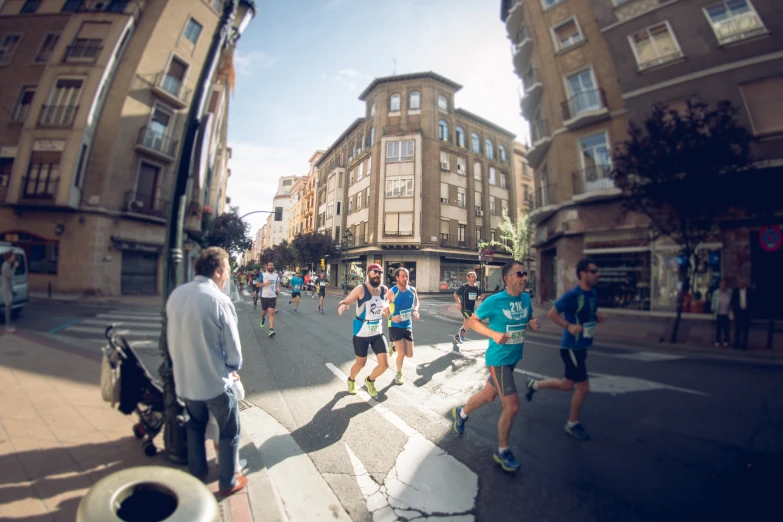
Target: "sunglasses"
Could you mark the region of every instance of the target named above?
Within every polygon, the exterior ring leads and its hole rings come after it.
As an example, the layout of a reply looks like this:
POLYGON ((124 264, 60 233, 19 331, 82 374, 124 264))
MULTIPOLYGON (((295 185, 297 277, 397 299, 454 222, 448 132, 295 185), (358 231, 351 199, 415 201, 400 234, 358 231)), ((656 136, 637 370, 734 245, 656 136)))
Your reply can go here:
POLYGON ((515 273, 518 278, 526 277, 529 274, 525 271, 517 271, 515 273))
POLYGON ((591 269, 588 271, 592 274, 597 274, 599 273, 599 269, 591 269))
POLYGON ((382 274, 382 271, 380 270, 375 269, 368 271, 372 274, 382 274))

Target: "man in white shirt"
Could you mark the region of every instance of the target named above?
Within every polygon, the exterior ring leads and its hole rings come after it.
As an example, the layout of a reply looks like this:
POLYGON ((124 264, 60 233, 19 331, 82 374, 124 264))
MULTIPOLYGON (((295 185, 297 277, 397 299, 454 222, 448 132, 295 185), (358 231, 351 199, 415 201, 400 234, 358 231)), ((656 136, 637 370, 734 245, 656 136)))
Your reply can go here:
POLYGON ((267 265, 267 270, 259 274, 256 284, 261 288, 261 304, 262 308, 260 325, 262 329, 265 325, 267 312, 270 316, 269 323, 269 337, 275 336, 274 325, 274 321, 277 304, 277 296, 280 291, 280 283, 278 274, 274 270, 274 264, 270 261, 267 265))
POLYGON ((241 490, 247 485, 247 478, 235 469, 240 435, 238 401, 231 388, 233 381, 231 374, 242 367, 242 355, 235 308, 230 298, 222 292, 230 275, 229 255, 226 251, 217 247, 210 247, 202 251, 195 265, 196 276, 194 280, 175 289, 167 301, 167 335, 177 393, 185 403, 190 418, 188 422, 188 463, 191 474, 202 479, 207 475, 205 433, 210 413, 214 416, 219 427, 219 488, 222 495, 229 495, 241 490))
POLYGON ((750 325, 749 302, 749 292, 745 279, 738 279, 738 289, 732 294, 732 310, 734 314, 735 322, 735 336, 734 349, 748 350, 748 341, 750 325))

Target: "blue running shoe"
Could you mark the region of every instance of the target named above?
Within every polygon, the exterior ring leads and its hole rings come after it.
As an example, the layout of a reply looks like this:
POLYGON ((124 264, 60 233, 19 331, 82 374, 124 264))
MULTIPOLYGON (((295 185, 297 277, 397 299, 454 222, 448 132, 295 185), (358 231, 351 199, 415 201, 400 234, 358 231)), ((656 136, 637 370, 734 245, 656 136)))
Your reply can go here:
POLYGON ((519 469, 520 465, 516 460, 510 450, 506 449, 501 455, 497 449, 493 455, 494 461, 501 465, 503 470, 509 472, 514 472, 519 469))
POLYGON ((525 396, 525 397, 528 402, 532 401, 533 396, 534 394, 537 390, 533 387, 535 383, 535 380, 531 378, 527 378, 526 381, 526 386, 527 390, 525 396))
POLYGON ((461 435, 464 434, 465 428, 465 424, 467 420, 462 418, 460 414, 463 408, 459 407, 454 407, 452 410, 452 415, 454 419, 454 429, 456 433, 461 435))
POLYGON ((565 432, 570 435, 580 440, 585 441, 590 440, 590 435, 580 423, 570 428, 567 423, 565 426, 565 432))

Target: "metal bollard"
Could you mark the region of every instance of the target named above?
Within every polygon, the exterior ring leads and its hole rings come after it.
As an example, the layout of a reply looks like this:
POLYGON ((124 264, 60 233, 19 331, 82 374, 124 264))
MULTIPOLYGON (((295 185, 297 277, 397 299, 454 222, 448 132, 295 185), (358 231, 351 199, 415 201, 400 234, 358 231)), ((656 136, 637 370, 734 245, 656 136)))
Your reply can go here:
POLYGON ((80 503, 77 512, 76 522, 156 522, 165 520, 169 522, 220 522, 220 514, 217 502, 214 496, 200 480, 180 470, 158 466, 144 466, 122 470, 107 476, 96 483, 87 493, 80 503))

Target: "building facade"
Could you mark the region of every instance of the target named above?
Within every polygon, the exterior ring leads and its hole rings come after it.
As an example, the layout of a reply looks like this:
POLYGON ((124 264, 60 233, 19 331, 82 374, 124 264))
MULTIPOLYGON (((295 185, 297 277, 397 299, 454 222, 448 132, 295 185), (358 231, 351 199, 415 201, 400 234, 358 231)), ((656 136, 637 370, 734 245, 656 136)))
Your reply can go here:
POLYGON ((342 247, 340 255, 326 261, 333 285, 354 286, 365 279, 364 268, 374 261, 385 267, 385 284, 393 284, 395 270, 402 266, 409 270, 412 284, 422 292, 452 292, 465 281, 467 272, 483 268, 482 282, 492 289, 501 284, 498 267, 510 257, 498 254, 486 263, 479 262, 478 241, 499 240, 497 227, 504 209, 513 220, 516 216, 516 181, 512 159, 514 134, 455 105, 455 96, 462 86, 444 77, 430 72, 376 78, 359 97, 365 104, 365 115, 354 121, 328 149, 318 163, 318 230, 330 235, 342 247))
MULTIPOLYGON (((192 95, 223 6, 221 0, 113 1, 42 0, 34 2, 10 0, 0 4, 0 240, 13 241, 28 252, 30 288, 43 291, 50 284, 55 291, 113 295, 159 292, 164 279, 161 275, 170 189, 178 167, 179 145, 192 95)), ((201 234, 205 203, 212 214, 224 206, 229 151, 225 146, 231 49, 224 56, 209 97, 207 125, 198 142, 210 150, 200 156, 208 159, 194 168, 185 227, 197 236, 201 234)), ((186 241, 186 276, 199 249, 193 241, 186 241)))

